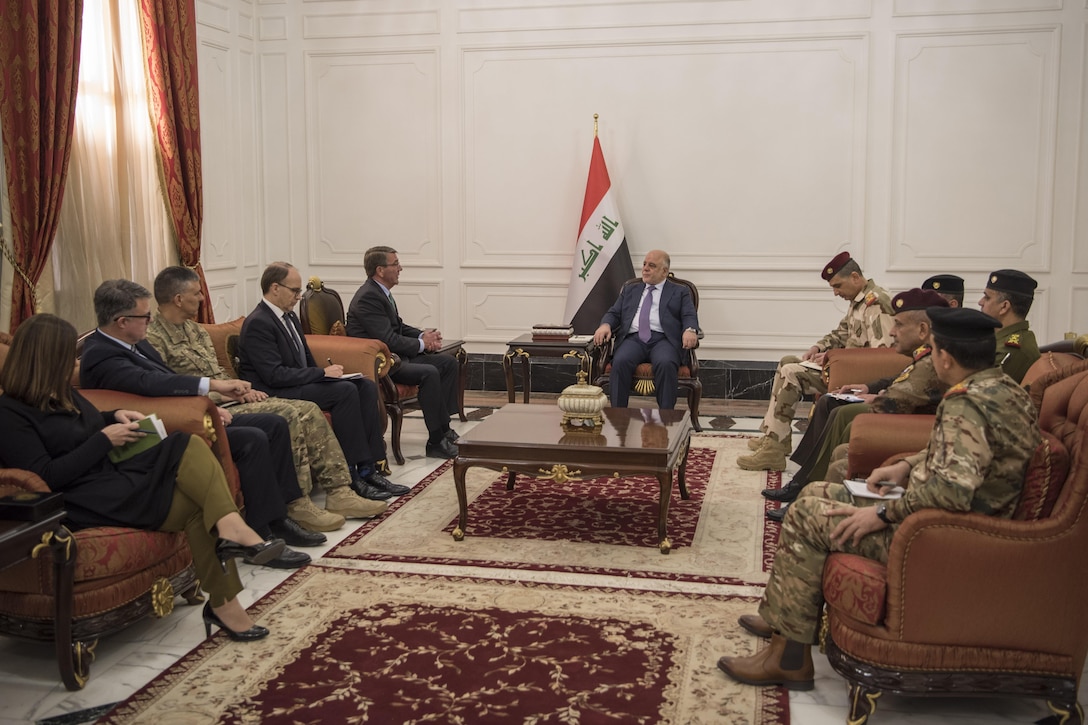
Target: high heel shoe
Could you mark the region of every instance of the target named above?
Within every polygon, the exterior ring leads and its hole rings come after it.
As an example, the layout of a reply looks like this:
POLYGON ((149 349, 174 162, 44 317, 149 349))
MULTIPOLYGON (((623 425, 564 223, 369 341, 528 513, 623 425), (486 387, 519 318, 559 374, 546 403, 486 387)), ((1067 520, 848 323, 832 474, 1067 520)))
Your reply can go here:
POLYGON ((207 602, 203 610, 203 620, 206 632, 206 638, 211 637, 211 626, 214 624, 227 633, 231 640, 236 641, 253 641, 261 639, 269 635, 269 630, 263 626, 255 625, 244 631, 239 632, 231 629, 225 625, 215 612, 211 608, 210 602, 207 602))
POLYGON ((226 571, 226 562, 233 558, 246 558, 249 563, 261 565, 279 557, 286 547, 285 543, 282 539, 274 538, 254 545, 246 546, 220 537, 215 544, 215 552, 224 571, 226 571))

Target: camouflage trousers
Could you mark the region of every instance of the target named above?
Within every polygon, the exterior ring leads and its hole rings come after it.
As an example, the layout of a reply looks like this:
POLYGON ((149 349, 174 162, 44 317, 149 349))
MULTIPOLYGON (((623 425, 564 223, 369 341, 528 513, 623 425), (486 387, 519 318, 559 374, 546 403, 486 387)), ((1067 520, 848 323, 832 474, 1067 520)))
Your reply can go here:
POLYGON ((292 444, 292 455, 297 474, 299 486, 303 494, 308 496, 316 485, 327 491, 351 484, 351 477, 345 457, 329 423, 318 406, 310 401, 270 397, 261 402, 240 404, 229 409, 232 414, 253 413, 275 414, 284 418, 289 426, 292 444))
POLYGON ((782 526, 778 547, 759 613, 769 625, 788 639, 804 643, 815 643, 819 619, 823 605, 822 578, 826 557, 833 552, 852 553, 886 563, 895 525, 863 537, 856 547, 850 539, 838 545, 831 542, 830 534, 843 518, 826 516, 827 511, 843 505, 872 505, 876 500, 861 499, 855 504, 845 485, 814 481, 805 487, 798 498, 789 508, 782 526))
POLYGON ((848 472, 848 444, 844 443, 835 447, 831 455, 831 460, 828 466, 828 470, 825 479, 830 482, 839 483, 845 480, 848 472))
POLYGON ((827 387, 821 371, 812 370, 801 365, 799 357, 787 356, 781 359, 773 380, 770 403, 760 428, 762 433, 773 437, 782 443, 791 438, 793 420, 797 406, 804 394, 813 393, 827 393, 827 387))

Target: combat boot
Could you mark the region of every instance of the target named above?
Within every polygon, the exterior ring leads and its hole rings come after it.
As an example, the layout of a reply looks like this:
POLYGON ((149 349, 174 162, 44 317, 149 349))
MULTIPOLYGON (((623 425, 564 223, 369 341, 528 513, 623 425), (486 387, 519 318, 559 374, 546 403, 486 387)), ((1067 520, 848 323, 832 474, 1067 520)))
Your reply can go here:
POLYGON ((761 492, 764 497, 773 501, 787 502, 791 502, 796 499, 807 482, 802 477, 794 476, 786 486, 781 488, 766 488, 761 492))
POLYGON ((388 504, 383 501, 376 501, 363 498, 356 494, 348 485, 326 490, 326 511, 351 519, 368 519, 379 515, 387 510, 388 504))
POLYGON ((312 502, 308 496, 303 496, 288 504, 287 509, 287 515, 305 529, 312 532, 334 531, 344 526, 345 520, 343 516, 317 508, 312 502))
POLYGON ((747 446, 749 450, 754 451, 759 450, 763 445, 769 441, 774 441, 774 439, 766 435, 755 438, 750 438, 747 442, 747 446))
POLYGON ((720 669, 735 680, 748 684, 759 686, 780 685, 792 690, 806 691, 814 689, 814 669, 811 654, 811 645, 804 644, 787 639, 780 634, 773 633, 768 646, 755 655, 748 657, 721 657, 717 664, 720 669))
POLYGON ((786 455, 791 449, 790 442, 781 443, 771 439, 760 448, 749 455, 739 456, 736 460, 737 465, 744 470, 762 470, 783 471, 786 466, 786 455))

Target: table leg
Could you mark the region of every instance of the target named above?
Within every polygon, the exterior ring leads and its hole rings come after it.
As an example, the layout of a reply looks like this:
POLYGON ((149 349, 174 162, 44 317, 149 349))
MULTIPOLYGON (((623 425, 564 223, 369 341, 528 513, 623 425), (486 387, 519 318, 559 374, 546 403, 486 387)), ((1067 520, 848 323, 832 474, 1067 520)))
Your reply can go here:
POLYGON ((465 412, 465 405, 464 398, 468 380, 467 353, 461 346, 455 356, 458 362, 458 411, 460 422, 467 422, 467 416, 465 412))
POLYGON ((672 479, 672 471, 658 472, 658 477, 660 486, 659 503, 658 529, 659 543, 659 551, 663 554, 668 554, 671 550, 671 543, 667 537, 667 519, 669 506, 671 497, 672 479))
POLYGON ((688 455, 690 448, 690 437, 683 443, 684 448, 677 466, 677 476, 678 486, 680 490, 682 499, 685 500, 690 500, 690 495, 686 486, 686 466, 688 455))
POLYGON ((515 483, 516 473, 512 471, 507 473, 507 480, 506 489, 509 491, 513 491, 515 488, 515 483))
POLYGON ((504 356, 502 361, 508 399, 508 403, 515 403, 515 389, 513 375, 513 361, 514 351, 510 350, 504 356))
POLYGON ((521 357, 522 367, 523 389, 523 403, 527 404, 530 402, 531 384, 531 368, 529 354, 523 354, 521 357))
POLYGON ((455 541, 462 541, 465 535, 465 531, 467 527, 467 494, 465 478, 468 465, 459 459, 455 459, 453 468, 455 488, 458 500, 459 512, 459 518, 458 525, 451 534, 455 541))

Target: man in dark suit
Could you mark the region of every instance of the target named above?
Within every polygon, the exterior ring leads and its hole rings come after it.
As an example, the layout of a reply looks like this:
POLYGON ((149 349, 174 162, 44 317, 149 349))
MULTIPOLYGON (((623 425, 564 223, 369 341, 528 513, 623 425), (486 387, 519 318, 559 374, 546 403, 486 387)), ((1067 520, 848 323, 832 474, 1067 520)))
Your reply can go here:
POLYGON ((301 324, 293 310, 302 292, 301 275, 296 268, 285 262, 274 262, 266 268, 261 279, 262 300, 243 322, 239 342, 239 374, 257 389, 282 398, 310 400, 331 413, 333 430, 349 465, 356 467, 359 477, 351 486, 362 496, 376 501, 407 493, 409 487, 390 482, 377 470, 378 462, 385 460, 385 446, 379 415, 377 385, 362 376, 345 379, 342 365, 330 361, 326 368, 317 365, 303 335, 301 324))
POLYGON ((642 266, 642 284, 626 284, 618 299, 606 313, 594 335, 594 343, 603 346, 611 337, 616 337, 610 377, 611 407, 627 407, 635 367, 647 361, 652 364, 656 397, 659 409, 673 409, 676 403, 678 374, 682 351, 696 347, 698 340, 698 318, 690 292, 685 286, 667 281, 670 264, 669 255, 659 249, 647 253, 642 266))
MULTIPOLYGON (((112 389, 150 397, 205 395, 212 390, 232 399, 238 399, 249 390, 248 384, 238 380, 218 380, 175 374, 145 338, 150 318, 151 293, 139 284, 126 280, 106 280, 95 291, 94 303, 99 328, 85 340, 80 360, 80 383, 83 388, 112 389)), ((232 417, 228 410, 220 408, 219 412, 226 430, 231 453, 239 473, 247 523, 264 537, 275 536, 294 546, 316 546, 326 542, 325 535, 304 530, 288 516, 288 504, 302 498, 291 455, 289 428, 282 417, 266 414, 249 414, 232 417)), ((296 568, 311 562, 309 555, 286 548, 281 555, 266 565, 277 568, 296 568)))
POLYGON ((396 250, 386 245, 368 249, 364 256, 364 267, 369 279, 356 292, 347 311, 347 332, 349 336, 381 340, 403 360, 389 375, 395 383, 419 386, 418 397, 429 435, 425 450, 427 456, 451 459, 457 456, 456 434, 450 427, 450 415, 458 409, 457 393, 458 363, 453 356, 430 354, 442 348, 442 333, 434 328, 424 330, 405 324, 399 314, 390 291, 399 281, 401 267, 396 250))

